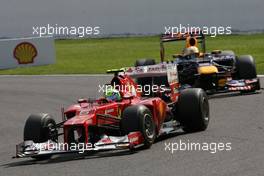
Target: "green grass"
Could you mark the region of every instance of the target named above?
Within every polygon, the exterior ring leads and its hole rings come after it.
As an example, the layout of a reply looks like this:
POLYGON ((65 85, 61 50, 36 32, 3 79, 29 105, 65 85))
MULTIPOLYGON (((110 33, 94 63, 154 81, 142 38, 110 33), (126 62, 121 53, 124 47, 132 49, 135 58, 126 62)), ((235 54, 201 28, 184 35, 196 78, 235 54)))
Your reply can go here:
MULTIPOLYGON (((101 39, 91 39, 69 40, 56 40, 55 44, 56 48, 56 56, 57 60, 55 65, 40 66, 2 70, 1 69, 0 74, 21 74, 25 75, 36 74, 75 74, 98 73, 104 73, 108 69, 134 65, 135 60, 139 58, 155 58, 158 62, 159 58, 159 36, 153 36, 151 37, 139 37, 123 38, 101 39)), ((214 49, 229 50, 233 50, 238 55, 251 54, 256 60, 258 74, 264 74, 264 34, 255 34, 253 35, 242 35, 222 36, 218 36, 214 38, 208 37, 206 41, 207 51, 210 51, 214 49)), ((184 45, 178 45, 172 46, 171 43, 168 47, 169 53, 180 53, 184 45)))

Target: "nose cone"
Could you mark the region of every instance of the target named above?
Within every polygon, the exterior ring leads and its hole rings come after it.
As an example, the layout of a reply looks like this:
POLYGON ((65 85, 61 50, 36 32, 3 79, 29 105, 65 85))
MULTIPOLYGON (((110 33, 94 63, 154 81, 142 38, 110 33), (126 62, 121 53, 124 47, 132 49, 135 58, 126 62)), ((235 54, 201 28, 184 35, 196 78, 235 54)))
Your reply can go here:
POLYGON ((64 123, 64 126, 73 125, 78 125, 91 124, 92 122, 92 116, 90 115, 76 115, 76 116, 68 120, 64 123))

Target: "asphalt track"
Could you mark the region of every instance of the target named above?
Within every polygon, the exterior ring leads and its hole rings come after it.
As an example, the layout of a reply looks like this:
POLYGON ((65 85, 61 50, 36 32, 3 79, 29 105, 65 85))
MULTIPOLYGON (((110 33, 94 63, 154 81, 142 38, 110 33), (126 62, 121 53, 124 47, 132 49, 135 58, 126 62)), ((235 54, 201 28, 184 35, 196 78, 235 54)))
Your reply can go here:
MULTIPOLYGON (((210 124, 207 131, 190 134, 179 134, 169 138, 158 141, 148 150, 140 150, 133 154, 126 152, 118 152, 102 153, 95 155, 78 156, 74 155, 68 155, 63 157, 57 156, 49 161, 36 161, 29 158, 23 159, 11 159, 15 152, 15 145, 23 139, 23 128, 25 120, 30 113, 44 112, 48 112, 55 116, 58 121, 60 118, 60 107, 72 104, 78 97, 94 97, 99 96, 98 90, 98 84, 102 84, 110 78, 105 76, 101 77, 47 76, 31 76, 21 77, 5 76, 0 78, 0 132, 1 136, 0 141, 0 176, 27 175, 49 176, 58 175, 99 175, 116 176, 123 175, 127 176, 132 175, 142 176, 149 175, 158 175, 207 176, 217 175, 228 176, 252 176, 256 175, 263 176, 264 172, 264 97, 263 93, 247 95, 234 94, 216 95, 210 99, 211 117, 210 124), (179 143, 180 141, 202 143, 206 142, 211 143, 216 142, 231 143, 232 151, 218 151, 214 154, 207 151, 174 151, 174 153, 165 150, 165 143, 179 143)), ((260 81, 264 86, 264 78, 260 81)))

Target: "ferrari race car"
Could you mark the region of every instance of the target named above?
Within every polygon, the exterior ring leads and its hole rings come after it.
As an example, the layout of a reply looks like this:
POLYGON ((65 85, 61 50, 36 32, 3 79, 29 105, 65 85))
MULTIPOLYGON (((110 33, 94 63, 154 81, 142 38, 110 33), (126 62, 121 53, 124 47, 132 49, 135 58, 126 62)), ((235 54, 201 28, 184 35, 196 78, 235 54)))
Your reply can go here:
POLYGON ((129 151, 138 148, 150 148, 156 138, 172 133, 182 129, 186 132, 193 132, 206 130, 209 122, 209 106, 207 96, 203 90, 199 88, 192 88, 179 91, 178 77, 176 64, 165 64, 161 63, 153 66, 135 67, 130 67, 125 70, 112 70, 108 72, 115 74, 110 84, 104 85, 110 87, 111 91, 107 92, 104 97, 96 99, 79 99, 77 103, 62 111, 62 121, 58 123, 47 113, 34 114, 30 115, 26 121, 24 128, 24 141, 16 146, 16 153, 15 158, 30 157, 40 159, 47 159, 55 154, 70 153, 77 153, 124 149, 129 151), (156 87, 149 92, 144 81, 146 77, 148 82, 151 77, 151 84, 148 88, 153 86, 156 87), (58 136, 64 136, 61 143, 58 136))
MULTIPOLYGON (((228 92, 232 91, 249 92, 253 92, 260 89, 260 83, 257 77, 255 63, 253 57, 249 55, 236 56, 233 51, 227 50, 215 50, 211 52, 206 52, 205 41, 205 36, 199 31, 189 32, 191 33, 179 34, 170 34, 162 35, 160 39, 160 48, 161 62, 165 62, 165 43, 174 42, 171 48, 176 46, 175 42, 185 41, 185 45, 184 50, 179 54, 173 54, 170 62, 178 64, 177 65, 179 77, 179 80, 182 86, 193 87, 198 87, 204 89, 207 93, 228 92)), ((154 65, 156 61, 153 59, 144 59, 136 61, 135 66, 154 65)))

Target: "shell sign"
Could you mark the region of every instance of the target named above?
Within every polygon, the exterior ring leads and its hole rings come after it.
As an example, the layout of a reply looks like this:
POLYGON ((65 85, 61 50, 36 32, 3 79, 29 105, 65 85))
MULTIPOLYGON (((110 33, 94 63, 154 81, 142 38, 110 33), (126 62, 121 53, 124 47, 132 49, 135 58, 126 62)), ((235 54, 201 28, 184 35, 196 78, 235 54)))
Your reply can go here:
POLYGON ((34 63, 34 59, 35 59, 38 53, 37 49, 36 48, 32 43, 28 42, 21 42, 23 43, 19 43, 14 49, 13 55, 14 53, 14 58, 17 60, 19 64, 27 64, 34 63))
POLYGON ((2 69, 19 68, 36 66, 54 64, 56 61, 55 47, 54 38, 52 37, 30 37, 26 38, 20 38, 0 39, 0 70, 2 69))

